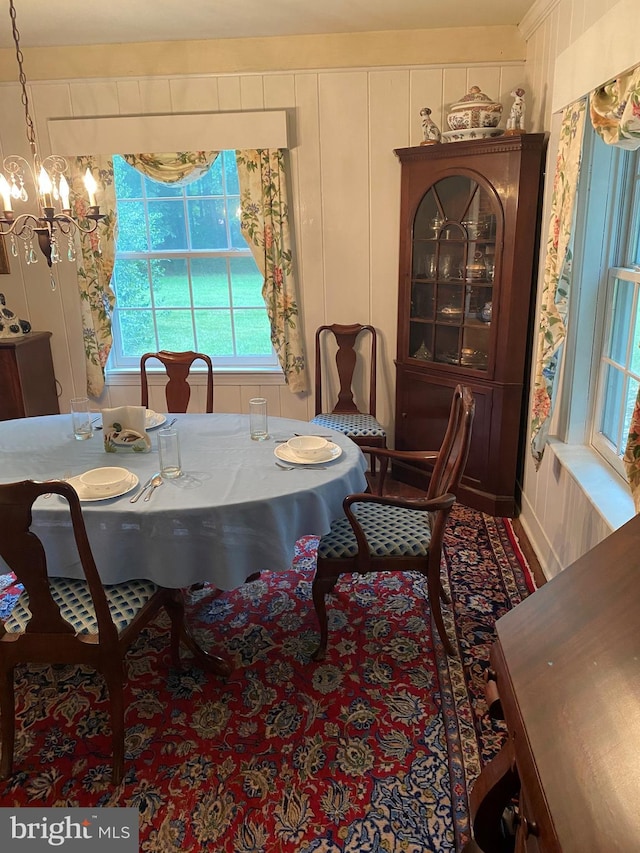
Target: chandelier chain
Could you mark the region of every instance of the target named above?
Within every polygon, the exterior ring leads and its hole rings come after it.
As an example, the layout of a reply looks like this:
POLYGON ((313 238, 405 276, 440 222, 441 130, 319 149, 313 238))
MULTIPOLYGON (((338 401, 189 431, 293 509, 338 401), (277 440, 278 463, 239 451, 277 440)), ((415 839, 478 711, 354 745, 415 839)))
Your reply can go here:
POLYGON ((23 65, 24 57, 20 45, 20 35, 16 21, 16 12, 14 4, 14 0, 9 0, 10 6, 10 13, 13 39, 15 44, 17 61, 19 69, 19 81, 21 86, 22 92, 21 100, 25 111, 25 119, 27 127, 27 137, 34 160, 38 157, 36 145, 35 130, 34 125, 29 110, 29 102, 26 84, 27 80, 23 65))

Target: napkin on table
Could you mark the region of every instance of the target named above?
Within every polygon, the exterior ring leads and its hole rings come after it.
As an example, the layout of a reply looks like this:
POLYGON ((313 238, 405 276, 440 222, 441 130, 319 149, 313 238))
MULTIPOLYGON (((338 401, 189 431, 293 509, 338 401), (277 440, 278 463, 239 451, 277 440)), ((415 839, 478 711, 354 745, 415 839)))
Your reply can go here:
POLYGON ((129 449, 139 452, 145 452, 151 449, 151 442, 145 428, 146 408, 142 406, 123 406, 112 408, 102 409, 103 434, 105 451, 112 452, 122 449, 129 449))

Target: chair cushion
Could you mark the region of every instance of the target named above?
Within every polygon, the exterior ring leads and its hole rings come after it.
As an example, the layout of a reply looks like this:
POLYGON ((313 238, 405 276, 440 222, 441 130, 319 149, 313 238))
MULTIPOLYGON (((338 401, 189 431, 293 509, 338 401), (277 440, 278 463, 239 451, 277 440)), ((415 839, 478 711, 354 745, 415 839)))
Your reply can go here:
MULTIPOLYGON (((431 522, 429 513, 420 511, 371 503, 352 504, 355 515, 362 526, 368 541, 371 554, 375 556, 427 556, 431 539, 431 522)), ((330 532, 320 539, 318 550, 318 558, 341 558, 356 557, 358 550, 357 543, 353 530, 345 516, 332 523, 330 532)))
MULTIPOLYGON (((50 578, 50 588, 54 599, 60 608, 61 614, 72 626, 78 634, 94 634, 98 632, 97 621, 88 585, 85 581, 66 578, 50 578)), ((122 631, 156 592, 158 588, 153 582, 142 580, 134 580, 129 582, 104 587, 110 612, 118 632, 122 631)), ((28 593, 24 591, 4 624, 7 632, 12 633, 23 631, 31 617, 28 593)))
POLYGON ((315 416, 310 422, 324 428, 337 430, 349 436, 368 436, 385 437, 386 433, 384 429, 377 419, 371 415, 358 413, 347 413, 343 414, 333 413, 325 413, 315 416))

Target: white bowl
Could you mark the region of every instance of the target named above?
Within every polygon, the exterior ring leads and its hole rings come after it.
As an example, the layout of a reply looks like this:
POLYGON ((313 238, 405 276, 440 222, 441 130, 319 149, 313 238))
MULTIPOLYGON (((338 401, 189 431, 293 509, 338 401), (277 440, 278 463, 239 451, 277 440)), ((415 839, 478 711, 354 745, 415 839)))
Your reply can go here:
POLYGON ((126 469, 119 467, 105 467, 90 470, 84 473, 79 476, 79 481, 90 493, 103 495, 114 492, 121 488, 130 477, 130 472, 126 469))
POLYGON ((325 456, 328 449, 329 443, 326 439, 315 436, 306 435, 302 436, 297 436, 288 440, 287 444, 292 451, 301 458, 312 460, 325 456))

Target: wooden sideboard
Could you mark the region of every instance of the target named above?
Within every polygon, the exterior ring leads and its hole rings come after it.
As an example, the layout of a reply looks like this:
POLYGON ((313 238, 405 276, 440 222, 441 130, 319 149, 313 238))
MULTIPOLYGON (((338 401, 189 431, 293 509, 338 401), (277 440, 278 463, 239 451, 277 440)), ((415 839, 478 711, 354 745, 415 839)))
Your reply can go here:
POLYGON ((26 335, 0 339, 0 420, 5 420, 59 413, 59 407, 50 344, 51 332, 31 332, 26 335))
POLYGON ((471 809, 475 843, 486 853, 515 849, 521 853, 604 853, 608 851, 635 853, 640 847, 640 518, 638 515, 496 622, 498 640, 492 650, 491 661, 509 737, 501 753, 485 767, 471 794, 471 809), (517 795, 515 847, 504 839, 500 827, 503 809, 517 795))

